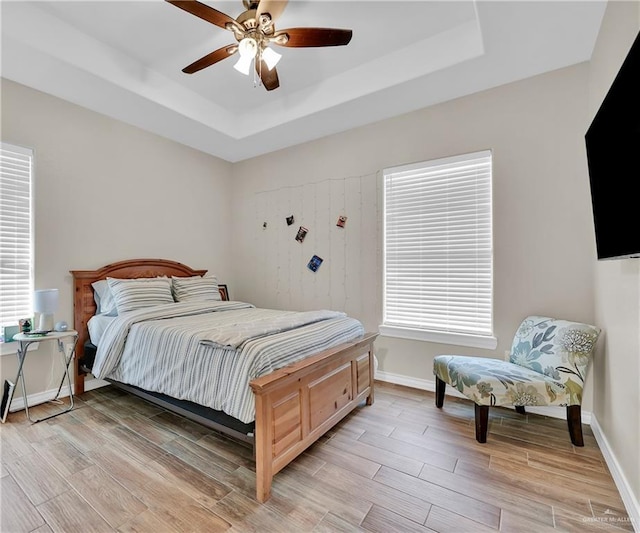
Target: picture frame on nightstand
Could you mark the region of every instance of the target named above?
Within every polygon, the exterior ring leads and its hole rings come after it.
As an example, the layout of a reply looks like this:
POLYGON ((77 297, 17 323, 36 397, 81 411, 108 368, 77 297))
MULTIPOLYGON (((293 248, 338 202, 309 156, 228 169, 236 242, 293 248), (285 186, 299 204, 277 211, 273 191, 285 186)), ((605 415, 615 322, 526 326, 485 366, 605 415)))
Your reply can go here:
POLYGON ((218 284, 220 294, 223 301, 229 301, 229 295, 228 291, 227 286, 226 284, 218 284))

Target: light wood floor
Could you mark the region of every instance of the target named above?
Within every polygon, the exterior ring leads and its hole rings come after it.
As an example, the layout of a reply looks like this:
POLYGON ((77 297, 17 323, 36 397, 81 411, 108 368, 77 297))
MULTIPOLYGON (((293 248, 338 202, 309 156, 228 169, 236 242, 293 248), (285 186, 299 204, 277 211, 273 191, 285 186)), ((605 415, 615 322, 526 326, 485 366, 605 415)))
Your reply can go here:
MULTIPOLYGON (((72 412, 32 426, 25 422, 24 412, 13 413, 0 429, 1 533, 118 531, 154 533, 236 531, 277 532, 333 532, 348 531, 399 532, 572 531, 634 531, 589 427, 585 426, 585 448, 572 447, 564 421, 533 415, 520 416, 508 409, 492 408, 487 444, 481 445, 474 440, 473 404, 447 397, 442 411, 435 408, 432 393, 378 383, 375 405, 358 409, 275 478, 272 499, 260 506, 254 499, 254 466, 250 449, 108 386, 82 395, 72 412)), ((50 406, 39 406, 32 414, 40 417, 50 406)))

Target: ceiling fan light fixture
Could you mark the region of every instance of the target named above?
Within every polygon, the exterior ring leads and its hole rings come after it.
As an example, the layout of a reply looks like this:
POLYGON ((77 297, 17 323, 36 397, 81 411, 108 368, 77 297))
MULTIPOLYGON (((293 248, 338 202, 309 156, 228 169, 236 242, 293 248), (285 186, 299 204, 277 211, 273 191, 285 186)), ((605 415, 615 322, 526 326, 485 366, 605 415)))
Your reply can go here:
POLYGON ((255 39, 248 37, 241 40, 238 47, 238 51, 240 56, 239 59, 234 66, 234 68, 245 75, 249 75, 252 62, 258 51, 257 43, 255 39))
POLYGON ((243 56, 241 55, 238 61, 235 63, 234 68, 238 71, 245 75, 249 75, 253 58, 254 57, 248 56, 243 56))
POLYGON ((281 59, 282 55, 276 52, 272 49, 266 46, 262 51, 262 59, 264 60, 267 67, 270 71, 276 66, 281 59))
POLYGON ((245 37, 240 41, 239 46, 239 52, 241 56, 248 56, 253 58, 257 55, 258 48, 256 40, 250 37, 245 37))

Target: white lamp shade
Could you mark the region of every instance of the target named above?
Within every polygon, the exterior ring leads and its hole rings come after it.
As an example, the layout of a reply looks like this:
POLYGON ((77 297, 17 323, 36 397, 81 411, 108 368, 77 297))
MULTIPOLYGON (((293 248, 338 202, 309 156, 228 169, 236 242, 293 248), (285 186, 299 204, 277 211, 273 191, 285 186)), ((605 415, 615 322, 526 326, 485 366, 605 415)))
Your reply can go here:
POLYGON ((53 329, 53 315, 57 309, 58 305, 58 301, 59 289, 46 289, 44 290, 38 290, 34 291, 34 311, 40 315, 38 330, 49 330, 53 329))
POLYGON ((34 311, 40 313, 51 314, 57 311, 59 290, 57 289, 46 289, 44 290, 38 290, 34 291, 34 311))
POLYGON ((249 75, 251 66, 253 60, 253 56, 245 55, 241 55, 239 59, 234 66, 234 68, 245 75, 249 75))
POLYGON ((282 55, 276 52, 272 49, 267 47, 262 52, 262 59, 266 62, 267 67, 270 71, 276 66, 280 59, 281 59, 282 55))
POLYGON ((249 75, 251 65, 253 58, 257 55, 258 48, 256 40, 247 36, 239 42, 238 49, 240 57, 236 64, 235 63, 234 68, 245 75, 249 75))

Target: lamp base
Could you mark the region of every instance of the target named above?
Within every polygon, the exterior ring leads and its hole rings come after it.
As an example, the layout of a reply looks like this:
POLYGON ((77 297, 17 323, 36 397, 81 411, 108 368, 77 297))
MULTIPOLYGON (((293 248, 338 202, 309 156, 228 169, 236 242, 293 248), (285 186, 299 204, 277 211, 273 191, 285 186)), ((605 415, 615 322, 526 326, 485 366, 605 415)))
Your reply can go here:
POLYGON ((53 330, 54 325, 54 321, 53 314, 42 313, 39 318, 38 325, 38 331, 49 331, 53 330))

